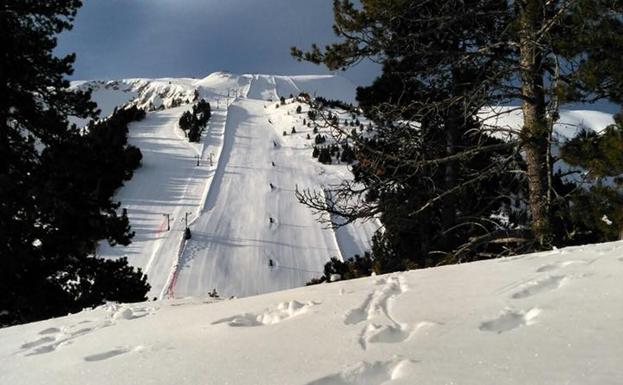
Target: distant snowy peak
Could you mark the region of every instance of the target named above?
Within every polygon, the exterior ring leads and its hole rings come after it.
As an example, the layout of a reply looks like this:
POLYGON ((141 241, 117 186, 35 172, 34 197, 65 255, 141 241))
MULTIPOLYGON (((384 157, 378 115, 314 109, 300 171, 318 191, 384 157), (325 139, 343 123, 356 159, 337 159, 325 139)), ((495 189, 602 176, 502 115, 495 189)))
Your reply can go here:
MULTIPOLYGON (((340 76, 334 75, 307 75, 287 76, 265 75, 260 74, 258 75, 243 75, 253 77, 251 90, 255 89, 267 91, 273 89, 275 95, 287 97, 290 95, 297 95, 302 92, 308 93, 313 96, 321 96, 328 99, 332 99, 341 100, 352 104, 356 103, 356 86, 349 80, 340 76), (257 83, 257 87, 253 87, 253 83, 257 83)), ((248 98, 265 99, 262 95, 258 95, 250 94, 248 98)))
POLYGON ((115 107, 134 105, 150 111, 170 108, 193 102, 196 96, 205 98, 224 97, 241 97, 264 100, 277 99, 281 96, 297 95, 302 92, 331 99, 336 99, 355 104, 356 86, 346 78, 334 75, 308 75, 286 76, 259 74, 247 74, 239 75, 226 72, 215 72, 201 79, 187 78, 164 78, 156 79, 138 78, 114 80, 73 81, 71 86, 76 89, 92 91, 92 99, 97 103, 103 117, 110 115, 115 107))
POLYGON ((103 117, 110 115, 115 107, 121 107, 127 105, 134 105, 147 110, 156 110, 174 107, 186 103, 190 103, 194 98, 196 88, 193 84, 194 79, 174 78, 152 79, 137 78, 133 79, 112 80, 106 81, 99 80, 72 82, 72 87, 82 90, 90 90, 92 94, 92 100, 97 103, 103 117))

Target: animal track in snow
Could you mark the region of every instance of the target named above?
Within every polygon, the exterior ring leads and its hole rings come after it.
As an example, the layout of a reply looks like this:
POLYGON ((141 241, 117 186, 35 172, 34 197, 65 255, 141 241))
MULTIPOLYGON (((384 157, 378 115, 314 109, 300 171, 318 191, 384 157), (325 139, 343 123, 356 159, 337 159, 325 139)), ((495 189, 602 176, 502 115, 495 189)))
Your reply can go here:
POLYGON ((42 337, 44 338, 37 339, 37 340, 22 344, 20 347, 22 349, 29 349, 50 342, 54 341, 56 339, 53 337, 42 337))
POLYGON ((540 267, 535 271, 540 272, 546 272, 558 269, 567 267, 568 266, 579 264, 583 264, 585 265, 590 263, 589 261, 583 260, 568 260, 570 261, 565 261, 548 264, 544 265, 540 267))
POLYGON ((29 356, 43 354, 48 353, 53 351, 57 349, 58 344, 50 344, 52 345, 48 345, 40 346, 35 349, 29 353, 25 354, 25 356, 29 356))
POLYGON ((343 371, 336 374, 330 375, 308 383, 307 385, 376 385, 391 384, 400 379, 409 376, 415 369, 416 362, 411 360, 402 359, 383 362, 360 362, 349 367, 343 371))
POLYGON ((96 330, 110 325, 109 321, 105 321, 98 326, 83 328, 76 330, 72 330, 76 325, 64 328, 62 330, 58 328, 51 328, 43 330, 38 334, 46 334, 46 336, 34 341, 23 344, 20 348, 25 349, 36 348, 24 355, 29 356, 43 354, 52 352, 60 347, 72 344, 75 339, 79 337, 90 333, 96 330))
POLYGON ((118 320, 122 319, 126 320, 130 320, 144 317, 148 315, 154 314, 157 308, 147 307, 133 307, 126 305, 122 305, 111 303, 110 304, 104 305, 106 310, 109 314, 112 320, 118 320))
POLYGON ((565 284, 569 279, 565 276, 550 276, 545 278, 533 280, 523 285, 522 289, 514 293, 511 297, 514 299, 518 299, 527 297, 542 293, 548 291, 556 289, 560 287, 565 284))
POLYGON ((479 329, 482 331, 495 332, 499 334, 505 332, 515 329, 522 326, 528 326, 534 324, 536 318, 541 312, 541 310, 537 308, 533 308, 526 312, 519 310, 515 310, 507 308, 495 319, 481 323, 479 329))
POLYGON ((245 327, 267 325, 275 324, 307 312, 311 307, 317 305, 317 303, 310 301, 305 304, 303 304, 297 301, 281 302, 274 308, 269 308, 259 313, 246 313, 226 318, 213 322, 212 324, 226 323, 230 326, 235 327, 245 327))
POLYGON ((344 323, 348 325, 356 324, 366 320, 370 320, 380 313, 384 314, 388 319, 397 324, 394 320, 389 309, 389 301, 399 295, 409 290, 406 285, 400 277, 392 276, 385 280, 381 281, 377 281, 379 285, 384 285, 379 289, 374 290, 359 307, 350 310, 345 314, 344 323))
POLYGON ((381 325, 369 324, 363 331, 360 338, 360 343, 364 351, 370 343, 399 343, 407 340, 420 331, 425 330, 438 324, 434 322, 423 321, 413 325, 404 324, 386 325, 381 325))
POLYGON ((374 281, 376 285, 382 285, 386 284, 387 280, 385 277, 377 277, 374 281))
POLYGON ((80 327, 87 323, 91 323, 93 321, 83 321, 77 324, 68 326, 61 328, 53 327, 42 330, 37 334, 45 336, 23 344, 19 348, 23 350, 28 350, 25 355, 27 356, 43 354, 52 352, 63 346, 71 344, 79 337, 109 326, 114 325, 117 320, 130 320, 143 317, 153 313, 154 308, 142 307, 131 307, 127 305, 108 304, 103 307, 108 314, 106 319, 87 327, 80 327))
POLYGON ((91 362, 105 360, 119 355, 127 353, 131 351, 132 350, 126 347, 120 347, 115 349, 101 353, 91 355, 84 357, 84 361, 91 362))

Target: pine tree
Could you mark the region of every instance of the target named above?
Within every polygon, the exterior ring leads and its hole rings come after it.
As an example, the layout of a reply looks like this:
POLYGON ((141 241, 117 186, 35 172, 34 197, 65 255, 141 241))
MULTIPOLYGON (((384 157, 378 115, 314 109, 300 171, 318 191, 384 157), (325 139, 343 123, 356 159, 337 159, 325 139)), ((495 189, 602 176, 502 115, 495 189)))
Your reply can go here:
MULTIPOLYGON (((554 242, 551 212, 556 203, 551 152, 551 131, 562 103, 608 98, 618 103, 622 98, 623 73, 620 53, 623 49, 622 2, 596 0, 577 1, 565 0, 551 1, 527 0, 506 2, 494 0, 428 2, 363 0, 360 7, 347 0, 335 0, 335 31, 341 41, 321 49, 315 45, 305 53, 293 47, 292 54, 299 59, 324 64, 333 70, 347 67, 367 57, 383 64, 383 73, 372 85, 358 89, 357 98, 366 115, 376 123, 380 135, 373 141, 358 140, 356 149, 359 166, 354 168, 357 178, 379 197, 376 203, 355 208, 323 203, 313 195, 299 197, 317 209, 343 209, 338 213, 354 218, 380 215, 386 227, 385 236, 379 236, 377 254, 394 254, 394 259, 410 259, 417 247, 424 256, 417 265, 449 261, 464 260, 468 255, 483 258, 499 255, 494 244, 502 242, 520 242, 506 245, 509 252, 550 247, 554 242), (493 139, 476 116, 483 107, 503 103, 517 98, 521 99, 524 123, 516 141, 502 142, 493 139), (501 222, 492 226, 488 219, 501 212, 513 220, 512 202, 503 199, 504 190, 523 200, 531 215, 527 224, 516 214, 515 230, 529 225, 530 232, 509 230, 501 222), (521 171, 526 178, 513 178, 508 171, 521 171), (479 203, 467 208, 457 202, 472 200, 479 203), (475 227, 460 217, 479 218, 475 227), (403 122, 418 122, 421 126, 415 130, 403 122), (442 225, 430 234, 431 223, 442 225), (427 177, 434 185, 421 184, 427 177), (525 157, 517 158, 520 150, 525 157)), ((348 196, 349 186, 344 186, 341 197, 348 196)))
MULTIPOLYGON (((91 119, 97 116, 96 105, 90 101, 89 93, 69 90, 69 83, 63 76, 71 74, 74 55, 58 58, 53 55, 57 34, 69 28, 81 2, 76 0, 45 2, 30 0, 8 0, 3 3, 2 13, 3 37, 3 58, 1 72, 4 80, 0 85, 0 196, 0 290, 4 293, 0 300, 0 326, 31 321, 62 315, 100 304, 105 300, 143 301, 149 287, 142 273, 131 268, 122 260, 111 263, 92 258, 97 240, 107 239, 112 243, 128 243, 132 235, 126 215, 117 213, 118 205, 104 192, 106 185, 90 182, 105 178, 105 165, 113 159, 100 159, 93 154, 94 143, 92 135, 83 135, 77 127, 68 124, 67 115, 91 119), (113 280, 119 284, 114 288, 104 285, 113 280)), ((125 138, 112 138, 122 148, 126 146, 125 138)))
POLYGON ((331 164, 332 160, 331 153, 329 148, 321 148, 319 152, 318 159, 318 161, 324 164, 331 164))
MULTIPOLYGON (((375 139, 352 137, 358 162, 353 166, 355 182, 366 187, 366 192, 347 181, 331 196, 346 199, 327 203, 324 194, 302 193, 298 198, 317 210, 328 210, 352 221, 360 218, 380 215, 386 230, 375 238, 374 258, 384 261, 380 266, 383 271, 428 266, 460 260, 477 259, 500 250, 486 240, 510 239, 511 228, 490 218, 494 213, 503 212, 508 203, 504 197, 505 185, 511 186, 512 175, 504 175, 503 166, 516 161, 511 144, 502 143, 480 133, 478 121, 473 116, 480 106, 456 101, 484 102, 476 92, 479 88, 475 82, 489 75, 479 67, 487 64, 495 74, 499 66, 493 57, 486 61, 462 59, 471 40, 486 40, 490 30, 500 29, 499 14, 491 10, 490 15, 480 20, 474 15, 483 11, 458 2, 438 2, 432 3, 363 1, 364 7, 361 12, 348 1, 335 1, 334 6, 339 30, 348 31, 344 43, 328 47, 324 53, 316 48, 306 55, 295 51, 295 55, 316 62, 322 62, 333 69, 348 65, 356 56, 375 55, 374 51, 358 52, 363 45, 350 45, 359 33, 387 37, 386 45, 376 46, 379 61, 383 62, 383 73, 371 86, 359 88, 357 98, 367 117, 376 122, 378 129, 375 139), (461 15, 470 14, 458 29, 454 21, 440 26, 437 16, 451 9, 461 15), (458 206, 458 201, 469 201, 475 203, 466 208, 458 206), (354 208, 348 201, 362 202, 354 208), (503 184, 495 182, 503 178, 510 179, 503 184), (430 15, 430 21, 418 15, 430 15), (419 121, 418 127, 408 122, 419 121), (375 200, 360 198, 375 196, 375 200)), ((337 116, 329 116, 335 123, 333 129, 348 137, 350 132, 348 120, 338 121, 337 116)))
POLYGON ((347 144, 342 145, 343 150, 340 157, 340 161, 351 164, 355 159, 355 154, 351 147, 347 144))
POLYGON ((560 157, 573 168, 566 173, 583 182, 576 186, 574 182, 564 181, 559 176, 555 181, 568 190, 564 200, 557 200, 554 207, 553 220, 556 230, 554 235, 558 242, 569 244, 582 244, 623 239, 623 168, 623 112, 615 116, 615 124, 609 126, 600 134, 590 131, 585 131, 562 146, 560 157))

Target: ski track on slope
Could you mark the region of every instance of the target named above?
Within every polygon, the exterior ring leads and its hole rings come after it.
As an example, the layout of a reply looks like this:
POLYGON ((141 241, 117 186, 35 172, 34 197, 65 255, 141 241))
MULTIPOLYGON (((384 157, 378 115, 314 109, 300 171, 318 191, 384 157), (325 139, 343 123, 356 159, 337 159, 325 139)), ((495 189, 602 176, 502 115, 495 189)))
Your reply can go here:
MULTIPOLYGON (((214 288, 222 295, 245 296, 299 286, 313 278, 321 275, 324 263, 332 256, 343 258, 341 244, 334 231, 325 230, 317 223, 309 210, 295 200, 294 191, 297 186, 316 188, 319 184, 316 161, 309 154, 306 146, 292 146, 282 140, 281 131, 286 128, 283 117, 269 115, 270 104, 266 99, 279 103, 277 88, 288 79, 264 75, 253 75, 244 96, 236 100, 229 108, 221 156, 205 200, 205 209, 194 224, 193 238, 187 243, 180 261, 174 290, 177 297, 205 295, 214 288), (231 208, 235 209, 237 216, 232 215, 231 208), (269 259, 273 261, 273 267, 268 266, 269 259)), ((296 108, 292 103, 281 107, 281 111, 296 108)), ((369 239, 361 239, 361 244, 366 244, 369 239)), ((349 243, 354 244, 356 239, 351 238, 349 243)))
MULTIPOLYGON (((195 278, 186 280, 186 288, 193 291, 192 295, 198 295, 201 288, 192 285, 196 282, 205 280, 200 274, 216 268, 221 270, 223 277, 239 281, 246 288, 231 294, 242 295, 254 294, 248 284, 230 273, 235 267, 226 265, 236 258, 240 259, 236 264, 242 267, 244 271, 252 273, 259 268, 268 274, 268 259, 279 260, 281 248, 296 247, 288 242, 284 242, 282 229, 304 227, 304 225, 279 218, 287 218, 292 204, 281 200, 284 190, 282 186, 278 191, 269 191, 269 174, 274 174, 277 170, 268 169, 272 152, 277 150, 272 149, 270 130, 259 137, 254 127, 264 121, 260 116, 255 118, 255 123, 249 123, 246 118, 250 116, 244 106, 251 104, 257 109, 261 103, 241 101, 230 107, 230 116, 237 116, 229 120, 223 162, 223 167, 219 166, 215 180, 207 199, 205 217, 197 227, 203 229, 188 245, 199 242, 204 245, 192 248, 197 252, 185 257, 186 264, 190 263, 190 267, 185 269, 190 275, 195 274, 195 278), (240 216, 239 220, 246 218, 249 224, 238 224, 232 221, 228 205, 241 209, 244 214, 240 216), (255 183, 243 180, 240 171, 250 168, 257 177, 255 183), (252 146, 267 146, 269 151, 265 153, 256 153, 250 160, 248 150, 252 146), (253 207, 244 207, 240 200, 253 201, 253 207), (212 248, 212 254, 197 253, 212 248), (275 218, 274 223, 269 222, 269 217, 275 218), (248 194, 245 200, 240 194, 248 194), (283 210, 284 204, 289 209, 283 210), (221 259, 217 264, 214 259, 221 259), (244 127, 246 131, 240 131, 244 127)), ((207 279, 216 281, 212 286, 228 295, 232 292, 218 283, 218 277, 211 275, 207 279)), ((311 269, 306 265, 296 266, 291 267, 319 270, 316 265, 311 269)), ((295 233, 289 231, 289 236, 300 237, 295 233)), ((283 183, 273 181, 281 187, 283 183)), ((306 272, 306 280, 311 277, 306 272)), ((304 242, 301 236, 298 241, 304 242)))
MULTIPOLYGON (((211 208, 206 206, 210 203, 210 192, 218 190, 220 181, 222 178, 222 170, 227 160, 223 160, 223 151, 227 159, 231 150, 228 145, 230 144, 228 140, 231 133, 227 129, 228 114, 230 105, 226 105, 223 110, 217 109, 211 118, 208 126, 202 136, 202 143, 201 162, 206 163, 211 171, 211 177, 206 181, 200 204, 198 209, 191 221, 187 224, 190 228, 203 212, 211 208), (217 179, 217 184, 213 189, 213 182, 217 179)), ((175 288, 179 274, 179 270, 187 263, 186 250, 188 243, 185 239, 181 239, 178 251, 176 253, 177 257, 166 283, 161 293, 159 298, 162 299, 166 296, 172 299, 175 295, 175 288)), ((189 250, 195 250, 192 245, 189 250)))
POLYGON ((142 166, 136 170, 134 178, 120 189, 116 197, 127 210, 131 225, 136 234, 132 244, 128 247, 111 247, 102 242, 97 255, 104 257, 116 257, 127 255, 130 263, 143 269, 148 275, 152 288, 148 297, 160 296, 166 285, 171 269, 176 260, 178 246, 182 238, 184 227, 184 213, 197 210, 200 204, 203 182, 207 177, 209 171, 205 165, 197 166, 195 156, 197 148, 178 133, 177 121, 188 105, 168 110, 148 113, 146 120, 130 125, 129 143, 139 147, 144 155, 142 166), (166 212, 171 216, 170 230, 166 232, 166 212))
MULTIPOLYGON (((162 102, 165 107, 171 105, 173 97, 191 95, 195 90, 212 105, 213 114, 199 144, 190 144, 178 127, 179 117, 190 105, 149 112, 145 120, 130 125, 129 142, 140 148, 144 155, 142 167, 136 170, 133 178, 115 196, 127 210, 131 225, 136 234, 132 244, 127 247, 110 247, 102 241, 97 255, 107 258, 128 257, 129 263, 147 273, 151 288, 149 298, 205 296, 215 288, 222 295, 245 296, 300 286, 312 278, 321 276, 324 264, 331 257, 344 259, 369 249, 369 239, 376 225, 350 224, 338 230, 325 230, 308 208, 299 204, 294 195, 296 187, 312 189, 350 175, 344 166, 321 166, 311 155, 310 141, 301 140, 312 129, 301 125, 305 114, 295 115, 296 103, 291 101, 277 109, 280 94, 286 97, 303 92, 336 98, 342 95, 351 101, 355 89, 343 90, 350 82, 329 76, 236 75, 220 72, 200 79, 147 79, 130 79, 118 83, 141 95, 140 103, 162 102), (193 237, 188 243, 183 240, 186 212, 193 237), (296 136, 283 137, 281 132, 294 126, 302 132, 296 136), (167 231, 167 222, 164 214, 169 214, 171 229, 167 231)), ((134 96, 117 95, 120 91, 113 94, 120 101, 134 96)), ((111 93, 105 88, 101 96, 106 99, 111 93)))

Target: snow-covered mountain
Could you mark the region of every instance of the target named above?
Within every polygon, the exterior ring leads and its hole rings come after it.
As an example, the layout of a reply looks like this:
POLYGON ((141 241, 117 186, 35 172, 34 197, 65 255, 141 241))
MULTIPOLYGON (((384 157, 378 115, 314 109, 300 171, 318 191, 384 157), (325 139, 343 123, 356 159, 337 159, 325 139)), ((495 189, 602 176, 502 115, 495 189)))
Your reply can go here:
MULTIPOLYGON (((149 110, 145 120, 130 125, 129 142, 143 151, 142 165, 115 197, 127 210, 136 237, 129 247, 99 245, 98 256, 108 258, 127 256, 130 263, 148 273, 153 301, 136 304, 109 304, 70 316, 0 329, 0 384, 54 385, 113 384, 286 384, 291 385, 474 384, 542 384, 613 385, 623 383, 621 327, 623 320, 623 242, 577 247, 496 260, 407 272, 293 289, 320 275, 324 263, 331 257, 346 258, 366 250, 378 222, 355 223, 336 230, 325 228, 294 196, 295 189, 316 188, 352 177, 345 164, 324 165, 312 158, 313 129, 302 124, 308 108, 288 96, 303 93, 354 102, 354 86, 340 76, 236 75, 219 71, 202 79, 139 79, 75 82, 74 87, 91 90, 105 117, 116 107, 132 104, 149 110), (212 105, 212 117, 199 143, 189 143, 177 124, 182 113, 190 108, 195 98, 205 98, 212 105), (193 237, 184 243, 183 232, 187 221, 193 237), (221 298, 209 297, 214 288, 221 298), (283 106, 279 101, 280 95, 288 99, 283 106)), ((608 113, 563 110, 555 131, 562 138, 572 137, 580 125, 597 131, 613 121, 608 113)), ((505 106, 498 111, 482 111, 489 124, 513 129, 521 126, 521 117, 505 106)))
MULTIPOLYGON (((347 258, 367 250, 378 222, 355 223, 336 230, 326 229, 307 208, 298 203, 294 191, 335 183, 351 176, 345 164, 323 165, 311 157, 314 135, 312 128, 303 125, 308 107, 289 97, 303 93, 355 103, 355 86, 343 77, 322 75, 284 76, 216 72, 202 79, 180 78, 145 79, 75 82, 74 87, 92 90, 92 96, 106 117, 116 107, 132 104, 149 110, 146 120, 130 125, 129 141, 143 152, 143 165, 115 196, 128 211, 135 238, 129 247, 101 245, 97 254, 105 259, 127 256, 131 264, 142 269, 148 275, 151 286, 150 298, 204 297, 215 289, 223 296, 246 296, 301 286, 312 278, 320 276, 324 264, 330 257, 347 258), (178 119, 198 97, 211 102, 213 114, 200 143, 189 143, 178 126, 178 119), (182 240, 187 220, 193 236, 187 243, 182 240), (287 98, 286 105, 280 105, 279 97, 287 98), (303 109, 302 113, 295 113, 299 104, 303 109)), ((561 118, 556 127, 558 138, 570 138, 582 127, 599 130, 612 122, 612 115, 595 111, 561 111, 561 118)), ((521 126, 521 113, 509 106, 482 112, 486 124, 515 130, 521 126)))
POLYGON ((73 87, 92 90, 92 96, 106 117, 116 106, 136 105, 149 111, 145 120, 130 125, 129 142, 140 148, 143 154, 142 166, 115 196, 127 210, 135 237, 131 245, 110 247, 104 241, 97 252, 100 257, 109 258, 127 256, 131 264, 142 269, 147 275, 152 288, 149 298, 205 296, 215 289, 223 296, 245 296, 302 286, 311 279, 322 275, 323 266, 331 257, 348 258, 368 250, 371 236, 379 226, 375 221, 353 224, 337 230, 328 229, 318 222, 310 210, 297 202, 295 189, 316 188, 351 177, 346 164, 323 165, 312 157, 313 129, 302 124, 308 108, 290 97, 301 93, 354 102, 355 86, 342 77, 322 75, 297 76, 241 75, 219 72, 200 79, 140 79, 76 82, 73 87), (178 126, 178 120, 196 98, 204 98, 211 104, 213 113, 200 143, 189 143, 178 126), (187 220, 193 238, 184 243, 183 234, 187 220), (285 105, 279 105, 280 95, 289 99, 285 105), (300 104, 303 113, 295 113, 300 104))
POLYGON ((120 384, 339 385, 423 384, 502 385, 618 385, 623 383, 623 336, 623 241, 606 244, 568 248, 535 254, 318 285, 234 300, 198 299, 178 299, 127 305, 110 304, 69 316, 0 330, 0 383, 38 385, 109 385, 120 384))

